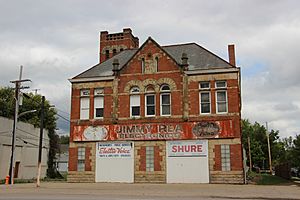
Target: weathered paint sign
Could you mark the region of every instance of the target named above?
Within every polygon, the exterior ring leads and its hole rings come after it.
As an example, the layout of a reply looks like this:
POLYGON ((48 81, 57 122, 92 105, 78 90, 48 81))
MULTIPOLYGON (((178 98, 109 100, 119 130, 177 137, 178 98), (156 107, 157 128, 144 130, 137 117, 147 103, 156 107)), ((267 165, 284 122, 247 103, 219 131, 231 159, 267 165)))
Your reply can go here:
POLYGON ((120 142, 116 143, 110 142, 99 142, 97 143, 96 144, 96 157, 99 158, 129 158, 133 157, 133 146, 132 142, 120 142))
POLYGON ((168 141, 167 144, 168 157, 206 157, 207 155, 207 149, 208 149, 207 145, 207 140, 194 140, 190 141, 168 141))
POLYGON ((155 123, 133 124, 100 125, 96 126, 74 126, 72 136, 73 134, 73 141, 113 141, 120 140, 118 141, 139 140, 177 140, 200 139, 210 138, 229 137, 234 137, 233 125, 231 120, 225 120, 223 121, 197 122, 169 123, 155 123))

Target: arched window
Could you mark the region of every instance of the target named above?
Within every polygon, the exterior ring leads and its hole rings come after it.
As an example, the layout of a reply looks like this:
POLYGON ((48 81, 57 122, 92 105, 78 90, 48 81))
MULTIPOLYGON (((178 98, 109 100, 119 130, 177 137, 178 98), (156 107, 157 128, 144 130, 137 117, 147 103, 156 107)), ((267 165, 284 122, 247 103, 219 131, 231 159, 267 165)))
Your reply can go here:
POLYGON ((139 117, 140 115, 140 89, 136 86, 135 86, 131 88, 130 93, 130 116, 133 117, 139 117))
POLYGON ((145 103, 145 115, 149 117, 154 116, 155 116, 155 91, 153 87, 154 86, 149 86, 146 88, 145 103))
POLYGON ((160 112, 161 116, 170 116, 171 114, 171 100, 170 89, 169 85, 165 84, 161 86, 160 91, 160 112))

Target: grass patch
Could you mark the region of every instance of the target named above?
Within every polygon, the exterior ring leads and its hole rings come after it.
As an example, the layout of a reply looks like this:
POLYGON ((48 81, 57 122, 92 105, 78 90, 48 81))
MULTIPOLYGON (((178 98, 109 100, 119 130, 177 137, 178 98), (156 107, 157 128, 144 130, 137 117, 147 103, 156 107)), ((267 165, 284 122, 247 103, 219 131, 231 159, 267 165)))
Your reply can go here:
POLYGON ((293 182, 291 182, 291 181, 280 177, 268 174, 256 174, 256 177, 258 177, 256 180, 256 184, 259 185, 285 185, 293 182))

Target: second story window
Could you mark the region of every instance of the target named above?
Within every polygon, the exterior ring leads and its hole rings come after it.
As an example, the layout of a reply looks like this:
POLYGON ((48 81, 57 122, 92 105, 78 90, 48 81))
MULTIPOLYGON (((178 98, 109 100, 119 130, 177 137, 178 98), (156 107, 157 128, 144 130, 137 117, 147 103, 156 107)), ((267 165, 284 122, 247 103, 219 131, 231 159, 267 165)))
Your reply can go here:
POLYGON ((80 91, 80 119, 89 119, 90 102, 90 90, 88 89, 84 89, 80 91))
POLYGON ((97 89, 95 89, 94 92, 94 118, 96 119, 103 118, 104 112, 104 90, 101 88, 97 89))
POLYGON ((168 85, 164 85, 161 87, 160 102, 160 112, 161 116, 170 116, 171 114, 171 102, 170 87, 168 85))
POLYGON ((216 81, 216 107, 217 113, 227 113, 228 111, 227 93, 226 87, 227 87, 226 81, 216 81))
POLYGON ((130 91, 130 116, 133 117, 139 117, 140 115, 140 91, 138 87, 133 87, 130 91))
POLYGON ((200 113, 203 114, 210 114, 211 112, 211 106, 210 89, 210 82, 200 82, 199 87, 200 93, 199 91, 200 103, 200 113))
POLYGON ((151 86, 146 89, 145 102, 145 115, 148 116, 155 116, 155 91, 153 87, 151 86))

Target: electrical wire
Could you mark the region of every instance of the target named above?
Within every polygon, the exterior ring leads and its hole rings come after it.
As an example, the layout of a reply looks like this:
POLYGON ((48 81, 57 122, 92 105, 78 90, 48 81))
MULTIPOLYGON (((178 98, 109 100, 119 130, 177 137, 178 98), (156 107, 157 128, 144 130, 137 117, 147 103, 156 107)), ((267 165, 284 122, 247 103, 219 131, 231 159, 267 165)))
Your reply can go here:
MULTIPOLYGON (((17 128, 17 130, 19 130, 23 132, 28 134, 37 138, 39 138, 39 136, 37 136, 31 133, 21 129, 17 128)), ((44 140, 48 140, 49 142, 49 139, 45 138, 42 139, 44 140)))

